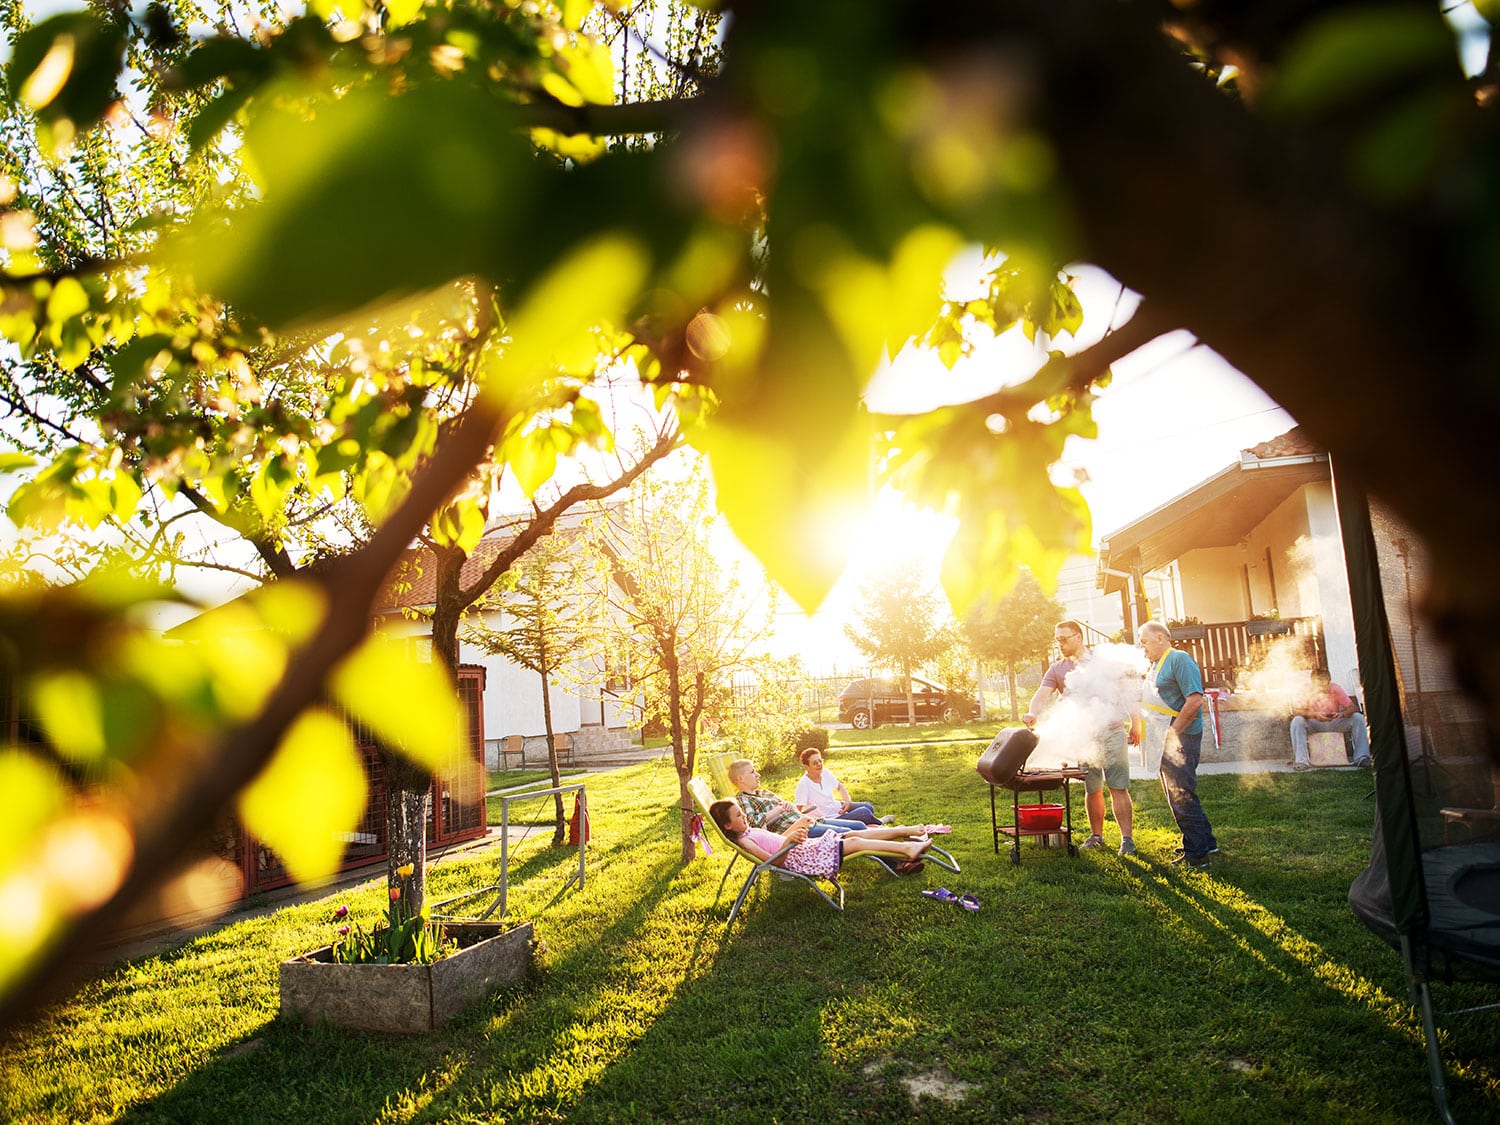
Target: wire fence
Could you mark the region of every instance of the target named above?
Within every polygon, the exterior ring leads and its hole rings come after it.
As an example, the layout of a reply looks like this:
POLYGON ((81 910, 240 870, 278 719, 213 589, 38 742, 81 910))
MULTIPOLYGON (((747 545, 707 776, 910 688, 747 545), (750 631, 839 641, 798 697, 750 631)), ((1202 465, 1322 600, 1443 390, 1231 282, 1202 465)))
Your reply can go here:
MULTIPOLYGON (((841 670, 836 667, 826 673, 796 676, 770 686, 760 677, 752 675, 737 676, 730 685, 735 709, 747 710, 754 706, 763 692, 774 690, 779 698, 797 698, 807 722, 828 724, 839 723, 839 695, 852 683, 865 678, 898 679, 890 673, 866 665, 841 670)), ((976 694, 983 704, 986 717, 1009 716, 1012 711, 1009 675, 1002 670, 978 674, 976 694)), ((1023 711, 1040 681, 1044 666, 1038 665, 1018 673, 1016 699, 1019 710, 1023 711)))

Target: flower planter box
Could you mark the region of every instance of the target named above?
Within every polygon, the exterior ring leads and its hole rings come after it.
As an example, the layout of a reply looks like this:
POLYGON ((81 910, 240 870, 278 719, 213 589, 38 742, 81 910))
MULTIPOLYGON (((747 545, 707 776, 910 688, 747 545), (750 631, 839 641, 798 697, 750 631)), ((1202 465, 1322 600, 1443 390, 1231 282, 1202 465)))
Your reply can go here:
POLYGON ((340 1027, 393 1032, 437 1031, 500 982, 523 979, 531 967, 533 928, 530 922, 507 928, 503 922, 444 922, 443 939, 456 941, 460 948, 455 953, 432 964, 385 965, 333 963, 330 945, 280 963, 280 1005, 282 1014, 309 1023, 321 1022, 340 1027))
POLYGON ((1272 635, 1285 634, 1292 631, 1292 622, 1275 619, 1266 620, 1253 620, 1245 622, 1245 628, 1248 636, 1272 635))
POLYGON ((1206 634, 1206 625, 1199 624, 1197 625, 1187 625, 1169 626, 1173 640, 1202 639, 1206 634))

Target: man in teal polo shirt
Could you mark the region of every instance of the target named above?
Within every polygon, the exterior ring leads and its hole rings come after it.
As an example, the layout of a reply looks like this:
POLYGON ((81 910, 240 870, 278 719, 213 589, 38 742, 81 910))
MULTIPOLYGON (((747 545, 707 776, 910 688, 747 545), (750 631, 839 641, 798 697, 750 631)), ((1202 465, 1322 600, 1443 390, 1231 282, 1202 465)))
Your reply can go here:
POLYGON ((1182 835, 1183 844, 1174 863, 1198 868, 1209 867, 1211 855, 1220 851, 1214 833, 1196 793, 1196 773, 1201 753, 1203 688, 1201 671, 1189 653, 1172 648, 1170 629, 1155 621, 1140 626, 1139 641, 1150 666, 1145 678, 1141 705, 1144 718, 1169 719, 1168 737, 1162 751, 1160 774, 1166 799, 1182 835))

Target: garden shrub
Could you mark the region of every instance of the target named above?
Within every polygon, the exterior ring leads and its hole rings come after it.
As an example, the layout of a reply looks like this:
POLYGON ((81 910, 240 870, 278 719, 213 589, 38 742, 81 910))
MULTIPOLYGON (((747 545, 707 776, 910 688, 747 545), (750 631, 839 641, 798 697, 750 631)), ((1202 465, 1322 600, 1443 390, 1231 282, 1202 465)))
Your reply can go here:
POLYGON ((792 736, 791 747, 795 754, 800 756, 801 752, 810 748, 825 750, 829 747, 830 734, 827 728, 814 726, 801 728, 792 736))

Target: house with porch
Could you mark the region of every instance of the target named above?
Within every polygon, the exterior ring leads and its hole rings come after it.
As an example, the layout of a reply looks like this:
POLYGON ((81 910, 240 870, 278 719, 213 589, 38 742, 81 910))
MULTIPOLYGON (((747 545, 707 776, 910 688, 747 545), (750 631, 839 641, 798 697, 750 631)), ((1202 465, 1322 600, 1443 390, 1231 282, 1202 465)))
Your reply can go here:
POLYGON ((1097 578, 1099 589, 1118 595, 1131 637, 1141 622, 1153 618, 1173 624, 1174 638, 1190 649, 1204 670, 1206 686, 1251 691, 1251 672, 1264 663, 1267 638, 1290 636, 1304 638, 1307 658, 1326 668, 1346 690, 1358 691, 1359 675, 1348 583, 1327 455, 1295 430, 1240 452, 1239 459, 1199 485, 1100 540, 1097 578))
MULTIPOLYGON (((1220 472, 1101 540, 1096 575, 1098 589, 1117 597, 1127 636, 1146 620, 1163 620, 1173 628, 1174 645, 1191 652, 1202 668, 1206 687, 1227 693, 1221 703, 1221 746, 1215 752, 1205 740, 1205 759, 1289 757, 1286 724, 1289 707, 1313 668, 1322 668, 1357 701, 1362 694, 1348 577, 1328 455, 1296 429, 1249 448, 1220 472)), ((1445 655, 1419 617, 1426 562, 1420 542, 1391 514, 1372 501, 1371 518, 1395 659, 1408 716, 1407 745, 1468 753, 1479 729, 1445 655)))
POLYGON ((1215 756, 1206 740, 1204 757, 1286 757, 1290 754, 1285 725, 1291 704, 1314 668, 1323 668, 1356 699, 1361 691, 1348 580, 1327 454, 1296 429, 1243 451, 1219 473, 1100 540, 1097 588, 1118 597, 1127 634, 1133 638, 1140 624, 1154 618, 1172 626, 1175 645, 1192 653, 1203 671, 1205 686, 1219 692, 1221 748, 1215 756))

